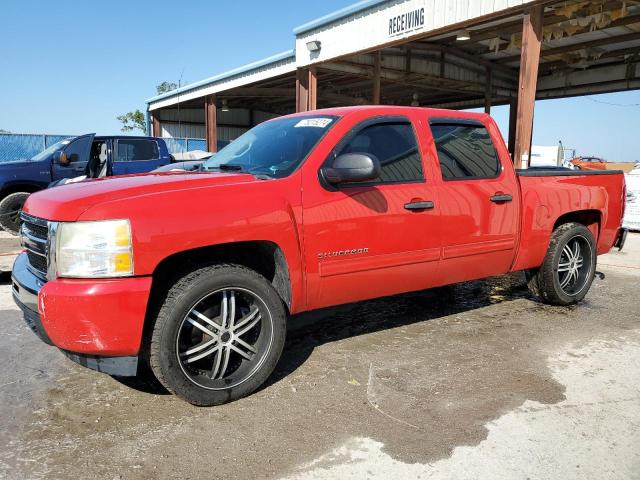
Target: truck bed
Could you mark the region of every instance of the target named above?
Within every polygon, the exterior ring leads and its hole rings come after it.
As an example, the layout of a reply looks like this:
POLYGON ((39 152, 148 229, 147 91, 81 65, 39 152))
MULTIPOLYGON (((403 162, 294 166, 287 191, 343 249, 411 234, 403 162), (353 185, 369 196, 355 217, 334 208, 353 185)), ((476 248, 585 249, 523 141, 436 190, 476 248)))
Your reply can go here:
POLYGON ((520 185, 522 206, 520 247, 514 265, 514 270, 533 268, 541 264, 547 250, 551 233, 559 221, 569 212, 589 227, 597 240, 597 254, 609 252, 615 242, 618 234, 624 201, 624 173, 619 170, 574 170, 550 167, 515 170, 520 185))

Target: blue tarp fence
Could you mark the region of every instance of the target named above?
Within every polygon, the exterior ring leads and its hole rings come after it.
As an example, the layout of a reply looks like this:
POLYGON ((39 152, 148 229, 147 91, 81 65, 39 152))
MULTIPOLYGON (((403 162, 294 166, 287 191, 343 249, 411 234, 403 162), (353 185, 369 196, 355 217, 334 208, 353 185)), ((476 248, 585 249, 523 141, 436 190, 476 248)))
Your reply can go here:
MULTIPOLYGON (((44 134, 26 134, 0 133, 0 162, 29 159, 48 147, 66 138, 68 138, 72 135, 44 134)), ((194 150, 206 150, 206 140, 194 138, 164 138, 170 153, 176 153, 194 150)))

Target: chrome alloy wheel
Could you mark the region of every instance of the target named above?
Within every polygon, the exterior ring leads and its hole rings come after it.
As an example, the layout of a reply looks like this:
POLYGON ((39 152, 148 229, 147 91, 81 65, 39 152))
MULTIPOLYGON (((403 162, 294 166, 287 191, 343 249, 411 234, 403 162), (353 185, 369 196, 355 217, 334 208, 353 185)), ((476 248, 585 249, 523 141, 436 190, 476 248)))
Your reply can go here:
POLYGON ((195 303, 184 318, 179 328, 176 343, 176 354, 183 373, 194 383, 203 388, 215 390, 232 388, 249 379, 259 368, 269 352, 273 339, 273 320, 265 302, 256 294, 246 289, 229 287, 208 294, 195 303))
POLYGON ((577 295, 588 284, 593 266, 592 257, 591 246, 587 239, 581 235, 576 235, 569 240, 564 247, 561 253, 558 264, 557 271, 559 285, 563 292, 568 295, 577 295))

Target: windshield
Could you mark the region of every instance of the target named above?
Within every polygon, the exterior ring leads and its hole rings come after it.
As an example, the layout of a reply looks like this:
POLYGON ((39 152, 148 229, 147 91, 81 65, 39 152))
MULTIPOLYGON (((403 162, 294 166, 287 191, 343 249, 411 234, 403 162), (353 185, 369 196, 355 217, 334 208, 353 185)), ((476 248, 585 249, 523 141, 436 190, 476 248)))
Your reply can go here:
POLYGON ((32 160, 37 161, 43 160, 49 156, 49 155, 65 146, 70 143, 71 139, 65 139, 50 146, 38 154, 33 157, 32 156, 32 160))
POLYGON ((312 149, 336 121, 336 117, 328 116, 314 116, 312 117, 296 117, 279 119, 266 122, 253 128, 229 144, 203 164, 203 170, 241 170, 256 175, 263 175, 275 178, 281 178, 290 175, 301 163, 312 149))

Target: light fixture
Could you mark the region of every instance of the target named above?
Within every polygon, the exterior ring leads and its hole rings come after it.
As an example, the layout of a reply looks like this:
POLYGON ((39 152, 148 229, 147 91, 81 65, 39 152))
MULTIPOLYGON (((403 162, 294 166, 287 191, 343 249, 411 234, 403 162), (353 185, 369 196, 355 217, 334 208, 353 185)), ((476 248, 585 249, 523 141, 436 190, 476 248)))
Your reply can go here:
POLYGON ((313 40, 306 43, 306 45, 307 49, 311 52, 319 52, 321 49, 321 42, 318 40, 313 40))
POLYGON ((465 41, 470 40, 471 36, 469 30, 464 29, 466 30, 461 30, 457 32, 456 39, 458 41, 465 41))
POLYGON ((229 110, 228 104, 226 99, 223 99, 222 102, 221 111, 224 112, 228 112, 229 110))
POLYGON ((414 107, 418 107, 420 104, 418 100, 419 96, 418 93, 413 93, 412 97, 412 101, 410 105, 414 107))

